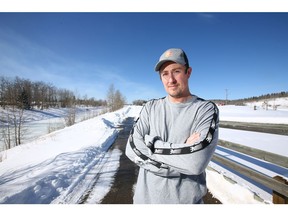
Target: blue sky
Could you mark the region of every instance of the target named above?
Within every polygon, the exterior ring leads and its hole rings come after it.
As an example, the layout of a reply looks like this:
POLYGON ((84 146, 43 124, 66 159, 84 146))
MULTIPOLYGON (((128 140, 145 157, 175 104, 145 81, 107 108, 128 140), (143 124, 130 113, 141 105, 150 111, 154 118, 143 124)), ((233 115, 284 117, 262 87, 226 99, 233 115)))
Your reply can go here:
POLYGON ((95 97, 97 99, 105 99, 108 88, 112 84, 127 98, 128 102, 138 99, 149 99, 162 97, 166 95, 158 75, 154 70, 154 66, 162 52, 169 48, 176 47, 183 48, 186 52, 193 70, 190 80, 190 92, 206 99, 225 99, 227 90, 229 99, 237 99, 288 90, 288 13, 219 13, 207 13, 193 12, 169 13, 165 12, 155 13, 126 13, 122 12, 110 13, 99 12, 69 13, 17 13, 1 12, 0 17, 0 76, 13 77, 17 76, 35 81, 42 81, 53 84, 57 87, 69 89, 81 96, 95 97))

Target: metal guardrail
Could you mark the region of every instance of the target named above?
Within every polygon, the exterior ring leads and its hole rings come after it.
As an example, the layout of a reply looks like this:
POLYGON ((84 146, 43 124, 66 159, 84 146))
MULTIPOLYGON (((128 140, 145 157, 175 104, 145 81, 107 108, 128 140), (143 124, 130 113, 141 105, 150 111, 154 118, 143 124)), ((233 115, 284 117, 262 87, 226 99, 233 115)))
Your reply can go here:
POLYGON ((229 141, 219 140, 218 145, 229 149, 234 150, 238 152, 252 156, 265 161, 270 162, 274 164, 288 168, 288 157, 287 157, 269 152, 264 151, 259 149, 253 148, 246 146, 230 142, 229 141))
MULTIPOLYGON (((287 183, 279 181, 271 177, 257 171, 248 167, 231 160, 219 155, 214 154, 212 161, 218 162, 238 172, 259 183, 275 191, 283 197, 285 203, 287 203, 288 197, 288 187, 287 183)), ((288 167, 288 159, 287 157, 271 153, 245 146, 230 142, 219 140, 218 145, 239 152, 243 153, 247 155, 273 163, 284 167, 288 167)))

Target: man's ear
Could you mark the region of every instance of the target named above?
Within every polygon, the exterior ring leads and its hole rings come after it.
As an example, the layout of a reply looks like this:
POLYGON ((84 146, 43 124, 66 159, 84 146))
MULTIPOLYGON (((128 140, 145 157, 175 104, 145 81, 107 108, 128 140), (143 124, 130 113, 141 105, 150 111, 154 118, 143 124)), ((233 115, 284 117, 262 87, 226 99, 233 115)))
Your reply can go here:
POLYGON ((190 68, 187 68, 186 72, 188 76, 189 79, 192 73, 192 67, 188 67, 190 68))

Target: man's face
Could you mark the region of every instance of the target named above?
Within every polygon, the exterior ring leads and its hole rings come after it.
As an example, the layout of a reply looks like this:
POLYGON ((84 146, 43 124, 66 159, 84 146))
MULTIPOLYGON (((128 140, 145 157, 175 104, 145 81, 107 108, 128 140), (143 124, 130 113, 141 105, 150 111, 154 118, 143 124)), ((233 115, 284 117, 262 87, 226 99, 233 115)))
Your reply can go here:
POLYGON ((188 68, 186 74, 186 67, 180 64, 172 62, 167 62, 163 64, 159 73, 160 73, 160 77, 166 91, 170 97, 177 99, 181 99, 182 97, 186 97, 190 95, 188 83, 188 80, 191 74, 192 70, 192 68, 188 68))

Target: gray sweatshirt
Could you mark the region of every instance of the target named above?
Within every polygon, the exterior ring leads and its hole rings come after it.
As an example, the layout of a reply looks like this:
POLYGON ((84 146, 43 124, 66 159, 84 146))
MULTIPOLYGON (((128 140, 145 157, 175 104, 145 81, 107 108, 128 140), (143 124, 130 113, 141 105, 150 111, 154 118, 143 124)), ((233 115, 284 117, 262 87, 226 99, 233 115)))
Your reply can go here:
POLYGON ((152 203, 156 204, 163 203, 167 204, 186 203, 198 203, 202 201, 202 197, 207 193, 205 169, 210 161, 217 145, 218 137, 218 122, 219 124, 218 109, 214 103, 193 96, 191 99, 184 103, 173 103, 169 101, 168 97, 147 102, 141 112, 139 117, 132 130, 126 148, 126 156, 140 167, 138 177, 134 198, 134 203, 152 203), (195 132, 200 133, 200 138, 195 144, 186 144, 185 142, 189 136, 195 132))

